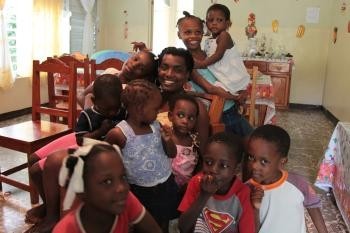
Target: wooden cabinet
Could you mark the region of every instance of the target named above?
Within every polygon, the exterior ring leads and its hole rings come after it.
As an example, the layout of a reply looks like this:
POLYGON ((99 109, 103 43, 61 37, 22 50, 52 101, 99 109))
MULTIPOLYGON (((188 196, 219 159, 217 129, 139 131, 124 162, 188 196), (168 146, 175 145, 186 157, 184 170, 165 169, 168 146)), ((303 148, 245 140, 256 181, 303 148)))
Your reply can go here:
POLYGON ((260 72, 271 76, 272 82, 273 83, 275 100, 276 108, 281 109, 287 109, 289 104, 291 73, 292 64, 286 61, 281 62, 277 61, 253 60, 244 60, 244 63, 247 68, 252 68, 253 66, 257 66, 260 72))

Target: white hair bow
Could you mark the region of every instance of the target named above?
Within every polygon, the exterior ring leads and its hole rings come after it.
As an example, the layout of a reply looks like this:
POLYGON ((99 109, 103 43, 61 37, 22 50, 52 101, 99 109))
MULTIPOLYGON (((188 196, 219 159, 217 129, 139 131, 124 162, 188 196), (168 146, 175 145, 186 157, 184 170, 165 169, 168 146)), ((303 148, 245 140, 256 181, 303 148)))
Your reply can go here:
MULTIPOLYGON (((67 181, 69 177, 68 176, 69 170, 66 165, 69 156, 73 156, 77 158, 77 162, 75 166, 72 174, 69 180, 69 183, 66 192, 65 198, 63 202, 63 210, 71 209, 70 208, 72 204, 75 199, 76 193, 82 193, 84 192, 83 169, 84 165, 84 161, 81 157, 87 155, 90 151, 93 146, 99 144, 110 145, 109 143, 102 141, 96 140, 89 138, 83 138, 83 146, 79 147, 74 153, 64 158, 59 174, 59 185, 63 187, 65 186, 67 181)), ((114 144, 113 146, 120 155, 121 153, 120 148, 114 144)))

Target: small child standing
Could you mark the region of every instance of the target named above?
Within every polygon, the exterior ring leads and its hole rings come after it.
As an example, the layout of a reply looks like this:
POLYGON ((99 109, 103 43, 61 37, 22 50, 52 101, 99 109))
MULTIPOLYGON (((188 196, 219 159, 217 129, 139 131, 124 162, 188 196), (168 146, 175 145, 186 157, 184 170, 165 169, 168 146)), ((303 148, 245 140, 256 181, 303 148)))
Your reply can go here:
POLYGON ((241 162, 243 151, 243 147, 240 138, 232 134, 226 133, 217 133, 209 140, 206 151, 203 155, 203 171, 192 178, 189 183, 183 199, 179 206, 178 210, 182 213, 179 220, 179 227, 181 232, 230 232, 251 233, 255 232, 254 215, 250 200, 250 192, 249 187, 242 183, 236 175, 238 171, 237 166, 241 162))
POLYGON ((29 168, 29 173, 35 186, 36 186, 44 203, 27 211, 25 221, 28 223, 34 223, 37 229, 51 229, 54 224, 59 218, 59 208, 57 204, 59 200, 59 188, 56 182, 49 181, 44 184, 43 169, 46 162, 47 156, 57 151, 77 147, 76 135, 102 140, 107 132, 111 129, 121 120, 125 118, 125 112, 120 110, 121 103, 120 98, 122 87, 119 79, 113 75, 105 74, 98 78, 94 83, 93 87, 94 99, 93 97, 94 106, 81 112, 75 130, 76 132, 57 139, 30 155, 31 166, 29 168))
POLYGON ((175 177, 175 180, 181 190, 186 187, 187 183, 193 175, 193 173, 198 161, 199 144, 196 132, 194 132, 195 127, 197 120, 199 109, 197 101, 192 96, 185 94, 179 94, 170 99, 169 104, 169 111, 168 115, 169 119, 172 124, 173 133, 172 138, 177 148, 177 153, 176 157, 172 161, 172 170, 175 177))
POLYGON ((161 126, 156 119, 157 115, 162 103, 162 98, 159 90, 155 85, 145 80, 138 79, 130 82, 126 85, 121 97, 124 104, 127 109, 128 115, 127 120, 121 122, 107 134, 106 141, 112 144, 117 144, 122 148, 123 156, 123 161, 126 169, 127 179, 131 187, 131 190, 156 220, 164 232, 168 232, 168 227, 169 221, 176 212, 177 204, 177 195, 178 189, 171 171, 171 158, 176 157, 176 147, 171 136, 172 132, 170 126, 161 126))
POLYGON ((84 142, 84 146, 80 147, 69 155, 62 165, 60 173, 60 185, 65 186, 69 175, 69 182, 66 195, 64 202, 64 206, 69 210, 77 192, 83 201, 80 206, 67 214, 63 219, 58 222, 53 231, 55 233, 68 232, 72 233, 95 232, 102 232, 125 233, 129 232, 129 226, 133 225, 137 232, 162 232, 152 217, 137 199, 129 190, 129 186, 125 178, 125 171, 118 149, 104 142, 89 140, 89 146, 84 142))
POLYGON ((205 43, 204 50, 208 57, 204 60, 195 60, 195 68, 203 68, 207 67, 215 76, 220 81, 215 84, 221 87, 233 94, 242 90, 246 90, 250 79, 250 77, 244 65, 238 50, 228 31, 227 31, 231 25, 230 14, 230 10, 225 5, 219 4, 213 4, 208 8, 206 16, 206 23, 207 27, 211 33, 211 37, 206 40, 205 43))
POLYGON ((306 233, 304 210, 304 206, 307 209, 319 233, 325 233, 327 231, 320 209, 320 200, 310 185, 301 176, 284 170, 284 165, 289 161, 287 157, 290 145, 290 138, 287 132, 280 127, 273 125, 264 125, 254 130, 250 137, 248 144, 248 168, 252 178, 248 181, 252 188, 252 204, 255 209, 258 233, 306 233))

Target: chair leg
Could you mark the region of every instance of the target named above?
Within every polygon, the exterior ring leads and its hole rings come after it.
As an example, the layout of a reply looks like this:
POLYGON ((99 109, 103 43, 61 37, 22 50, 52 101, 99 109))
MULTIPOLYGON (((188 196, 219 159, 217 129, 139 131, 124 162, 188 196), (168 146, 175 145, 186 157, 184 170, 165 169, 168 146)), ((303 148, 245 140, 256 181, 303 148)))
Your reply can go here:
MULTIPOLYGON (((2 181, 0 176, 0 192, 2 192, 3 188, 2 190, 2 181)), ((1 170, 1 166, 0 169, 0 175, 2 174, 1 170)))
POLYGON ((28 174, 30 190, 29 193, 30 191, 30 196, 31 204, 37 204, 39 201, 39 194, 35 186, 34 185, 29 173, 30 164, 29 163, 29 158, 30 154, 27 154, 28 168, 28 174))

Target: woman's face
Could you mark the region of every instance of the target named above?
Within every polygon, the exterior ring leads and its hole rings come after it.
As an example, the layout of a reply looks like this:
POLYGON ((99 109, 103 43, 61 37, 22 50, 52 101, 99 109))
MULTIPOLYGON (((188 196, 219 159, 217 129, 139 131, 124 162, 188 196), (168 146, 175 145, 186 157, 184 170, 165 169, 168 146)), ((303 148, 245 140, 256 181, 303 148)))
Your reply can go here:
POLYGON ((188 19, 183 19, 179 25, 178 28, 179 28, 178 35, 179 39, 181 39, 188 50, 192 50, 201 49, 200 45, 203 35, 203 26, 199 21, 195 19, 190 18, 188 19))
POLYGON ((122 69, 122 73, 127 80, 129 81, 140 78, 143 78, 148 75, 151 71, 153 66, 153 62, 154 62, 151 57, 150 54, 141 51, 135 54, 127 60, 124 64, 122 69))
POLYGON ((158 69, 158 76, 161 87, 163 91, 171 92, 183 90, 183 86, 188 80, 190 73, 187 69, 186 67, 185 60, 183 57, 170 54, 165 54, 167 55, 164 55, 160 65, 158 69))

